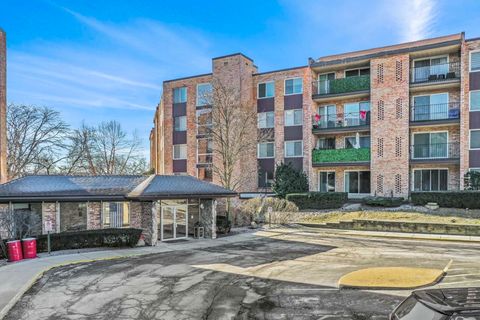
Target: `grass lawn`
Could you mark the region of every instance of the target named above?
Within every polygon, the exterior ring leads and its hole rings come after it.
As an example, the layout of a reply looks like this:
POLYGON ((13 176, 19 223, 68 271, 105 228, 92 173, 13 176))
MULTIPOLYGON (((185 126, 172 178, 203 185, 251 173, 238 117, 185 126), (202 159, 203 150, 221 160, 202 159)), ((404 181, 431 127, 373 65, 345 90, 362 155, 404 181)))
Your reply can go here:
POLYGON ((345 212, 336 211, 322 214, 304 216, 299 222, 312 223, 324 223, 331 222, 335 223, 341 221, 349 221, 354 219, 375 220, 401 221, 416 222, 447 223, 464 224, 480 224, 480 219, 470 218, 464 218, 457 216, 445 216, 428 214, 407 212, 396 212, 374 211, 365 211, 345 212))

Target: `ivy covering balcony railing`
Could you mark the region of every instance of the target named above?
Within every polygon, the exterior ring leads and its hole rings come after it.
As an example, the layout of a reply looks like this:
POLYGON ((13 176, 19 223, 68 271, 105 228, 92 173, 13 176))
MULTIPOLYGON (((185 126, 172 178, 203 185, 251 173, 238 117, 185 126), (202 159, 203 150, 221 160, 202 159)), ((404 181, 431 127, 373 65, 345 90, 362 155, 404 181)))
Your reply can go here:
POLYGON ((370 148, 357 148, 359 149, 351 148, 345 149, 314 149, 312 153, 312 160, 313 164, 330 163, 335 163, 366 162, 370 162, 370 148))
POLYGON ((320 95, 339 94, 355 92, 360 91, 365 91, 370 89, 370 75, 363 75, 330 80, 318 80, 313 83, 313 95, 320 95))

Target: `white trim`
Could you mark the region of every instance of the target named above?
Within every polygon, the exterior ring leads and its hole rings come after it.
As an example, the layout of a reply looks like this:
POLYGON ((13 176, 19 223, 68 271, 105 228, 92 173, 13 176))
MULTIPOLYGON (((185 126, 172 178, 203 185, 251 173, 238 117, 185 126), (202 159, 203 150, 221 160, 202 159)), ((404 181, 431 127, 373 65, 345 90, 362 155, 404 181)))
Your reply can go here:
POLYGON ((185 115, 181 116, 179 116, 173 117, 173 128, 174 132, 186 132, 187 130, 187 116, 185 115), (185 118, 185 129, 183 130, 176 130, 176 119, 178 119, 179 118, 185 118))
POLYGON ((160 241, 167 241, 179 239, 187 239, 188 237, 188 216, 189 212, 188 207, 188 202, 187 200, 187 204, 177 205, 166 205, 164 206, 160 204, 160 241), (172 238, 164 239, 163 234, 164 231, 163 226, 163 209, 167 207, 173 209, 173 212, 172 238), (185 207, 185 236, 183 237, 176 237, 176 229, 177 225, 176 220, 176 215, 177 207, 185 207))
MULTIPOLYGON (((469 103, 469 111, 472 112, 480 112, 480 106, 478 110, 472 110, 471 105, 472 107, 471 100, 471 93, 474 92, 479 92, 480 94, 480 89, 476 90, 470 90, 468 95, 469 103)), ((478 72, 480 72, 479 70, 478 72)))
POLYGON ((371 67, 369 66, 364 66, 366 67, 361 67, 346 69, 344 71, 344 78, 346 78, 346 72, 349 71, 355 70, 359 70, 358 75, 356 76, 360 76, 360 70, 365 69, 369 69, 370 71, 370 75, 371 73, 371 67))
POLYGON ((480 51, 480 49, 476 49, 478 50, 473 50, 469 52, 469 72, 476 72, 480 72, 480 70, 474 70, 472 71, 472 66, 471 59, 472 53, 479 53, 480 51))
POLYGON ((412 69, 416 68, 414 66, 416 61, 429 60, 439 58, 446 57, 447 59, 447 65, 449 62, 449 54, 443 54, 441 55, 431 56, 419 58, 414 59, 413 58, 411 67, 412 69))
POLYGON ((335 175, 334 178, 334 190, 332 191, 327 191, 327 193, 330 192, 336 192, 337 187, 336 189, 337 176, 336 171, 328 170, 317 170, 317 191, 321 192, 320 191, 320 173, 322 173, 326 172, 328 176, 328 173, 332 173, 335 175))
MULTIPOLYGON (((275 112, 273 111, 267 111, 265 112, 258 112, 257 115, 257 128, 260 129, 270 129, 275 127, 275 112), (259 124, 259 115, 264 114, 269 114, 267 113, 272 113, 273 115, 273 125, 270 127, 260 127, 259 124)), ((267 119, 265 119, 265 122, 267 122, 267 119)))
POLYGON ((304 121, 303 120, 305 114, 304 113, 302 108, 298 108, 296 109, 292 109, 284 110, 284 127, 302 126, 303 126, 304 121), (286 119, 287 113, 293 112, 293 120, 295 120, 295 111, 299 111, 297 110, 301 111, 302 115, 301 120, 303 121, 299 124, 295 124, 295 123, 291 125, 287 125, 287 123, 286 119))
POLYGON ((172 103, 187 103, 188 99, 188 91, 187 86, 182 86, 178 87, 172 88, 172 103), (175 102, 175 97, 174 93, 176 89, 183 89, 181 88, 185 88, 185 101, 179 102, 175 102))
POLYGON ((212 84, 209 82, 203 82, 205 83, 200 83, 196 84, 195 99, 196 106, 205 106, 209 104, 199 104, 198 99, 199 97, 198 92, 198 88, 199 86, 208 84, 209 85, 212 87, 212 91, 213 89, 212 84))
POLYGON ((334 74, 334 78, 333 80, 337 79, 336 78, 336 72, 334 71, 330 72, 319 73, 317 76, 317 81, 320 81, 320 79, 319 79, 321 75, 323 75, 334 74))
POLYGON ((257 159, 268 159, 275 158, 275 142, 273 141, 267 141, 263 142, 258 142, 257 145, 257 159), (273 156, 262 157, 261 158, 259 154, 260 148, 259 148, 261 144, 273 144, 273 156))
POLYGON ((284 158, 300 158, 304 156, 304 145, 303 140, 287 140, 289 141, 284 141, 284 158), (302 153, 301 155, 289 156, 287 155, 287 151, 286 144, 289 143, 294 143, 297 142, 301 142, 301 147, 302 153))
POLYGON ((188 156, 187 153, 188 152, 187 147, 188 149, 187 144, 173 144, 172 149, 172 160, 186 160, 188 156), (186 151, 185 158, 175 158, 175 146, 185 146, 186 150, 184 151, 186 151))
POLYGON ((292 77, 284 79, 284 96, 300 94, 303 94, 303 88, 304 90, 303 86, 304 86, 303 82, 303 78, 301 77, 292 77), (302 88, 301 92, 296 93, 292 93, 288 94, 286 92, 286 81, 290 80, 294 80, 296 79, 301 79, 302 87, 302 88))
POLYGON ((480 150, 480 148, 471 148, 471 135, 472 131, 479 131, 480 133, 480 129, 469 129, 469 142, 468 140, 469 144, 468 142, 469 148, 469 150, 480 150))
MULTIPOLYGON (((422 134, 441 133, 447 133, 447 143, 446 141, 447 147, 447 153, 446 157, 438 157, 430 158, 432 157, 422 158, 418 158, 414 157, 414 151, 411 155, 411 159, 417 160, 422 159, 446 159, 449 157, 450 141, 449 131, 447 130, 438 130, 436 131, 426 131, 412 132, 411 135, 411 142, 413 142, 412 146, 415 148, 415 142, 414 136, 418 134, 422 134)), ((429 146, 430 144, 430 139, 429 141, 429 146)))
MULTIPOLYGON (((372 190, 372 175, 371 170, 355 170, 351 169, 349 170, 344 170, 344 178, 343 183, 344 187, 343 190, 349 195, 347 196, 354 195, 360 197, 370 195, 372 190), (346 173, 350 173, 348 172, 370 172, 370 193, 351 193, 346 190, 346 173)), ((360 184, 360 179, 358 180, 360 184)), ((360 174, 359 173, 359 178, 360 178, 360 174)))
MULTIPOLYGON (((444 167, 434 168, 427 167, 425 168, 412 168, 411 173, 411 188, 410 190, 415 192, 415 176, 414 172, 416 171, 429 170, 446 170, 447 172, 447 191, 450 190, 449 185, 450 180, 449 175, 450 174, 449 169, 444 167)), ((431 188, 431 180, 430 182, 430 190, 431 188)), ((436 191, 440 191, 442 190, 438 190, 436 191)), ((422 192, 421 189, 420 192, 422 192)))
MULTIPOLYGON (((275 81, 273 80, 268 80, 270 81, 266 81, 257 83, 257 99, 260 100, 260 99, 273 98, 275 97, 275 81), (268 96, 262 97, 259 96, 259 85, 262 84, 267 84, 269 83, 273 83, 273 85, 274 91, 272 96, 268 96)), ((267 92, 267 90, 264 91, 267 92)))
MULTIPOLYGON (((209 164, 209 162, 199 162, 199 157, 200 155, 205 156, 211 155, 213 161, 213 149, 211 153, 199 153, 199 141, 204 140, 206 140, 207 146, 208 149, 208 141, 212 141, 212 145, 213 144, 213 140, 209 137, 203 137, 201 138, 197 138, 196 151, 196 164, 209 164)), ((198 177, 198 169, 197 171, 197 179, 198 177)), ((174 159, 177 160, 179 159, 174 159)))

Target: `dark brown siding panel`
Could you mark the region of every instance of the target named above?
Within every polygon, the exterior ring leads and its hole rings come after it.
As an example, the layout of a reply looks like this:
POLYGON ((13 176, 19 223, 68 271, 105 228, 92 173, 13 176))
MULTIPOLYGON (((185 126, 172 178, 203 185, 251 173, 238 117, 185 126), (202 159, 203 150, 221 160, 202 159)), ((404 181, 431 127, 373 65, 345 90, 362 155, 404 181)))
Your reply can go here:
POLYGON ((480 72, 470 72, 469 79, 469 90, 480 90, 480 72))
POLYGON ((284 108, 285 110, 296 109, 302 109, 303 102, 303 98, 302 94, 297 94, 293 95, 290 95, 284 96, 284 108))
POLYGON ((173 160, 173 172, 176 173, 180 173, 187 172, 187 160, 185 159, 181 160, 173 160))
POLYGON ((470 129, 480 129, 480 111, 473 111, 475 112, 470 112, 469 121, 470 129))
POLYGON ((173 105, 173 109, 172 111, 173 117, 182 116, 186 116, 186 103, 174 103, 173 105))
POLYGON ((293 167, 294 168, 298 170, 303 170, 303 157, 299 157, 295 158, 285 158, 284 161, 286 164, 291 163, 293 167))
POLYGON ((272 97, 273 98, 268 98, 258 99, 257 102, 257 113, 266 112, 274 111, 274 98, 272 97))
POLYGON ((259 169, 273 173, 275 168, 275 159, 273 158, 270 158, 266 159, 258 159, 258 165, 259 169))
POLYGON ((186 144, 187 142, 187 135, 186 131, 174 131, 173 134, 173 144, 186 144))
POLYGON ((284 139, 285 141, 298 140, 303 140, 303 127, 301 126, 288 126, 284 127, 284 139))
POLYGON ((469 153, 469 164, 470 168, 480 168, 480 150, 470 150, 469 153))

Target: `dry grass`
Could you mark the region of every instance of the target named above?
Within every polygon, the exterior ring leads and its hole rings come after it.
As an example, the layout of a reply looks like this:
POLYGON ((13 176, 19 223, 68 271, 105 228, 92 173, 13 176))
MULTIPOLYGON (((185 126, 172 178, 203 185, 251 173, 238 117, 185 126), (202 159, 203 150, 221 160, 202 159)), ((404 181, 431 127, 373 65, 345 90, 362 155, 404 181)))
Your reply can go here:
POLYGON ((312 223, 325 223, 330 222, 335 223, 341 221, 350 221, 354 219, 375 220, 397 221, 416 222, 439 223, 472 224, 479 225, 480 223, 480 219, 470 218, 464 218, 457 216, 444 216, 428 214, 407 212, 395 212, 373 211, 366 211, 344 212, 337 211, 328 213, 303 216, 299 222, 312 223))
POLYGON ((435 283, 443 276, 443 271, 438 269, 415 268, 399 267, 380 267, 378 268, 368 268, 352 272, 343 276, 339 281, 339 286, 342 287, 365 288, 377 288, 404 289, 415 288, 435 283))

